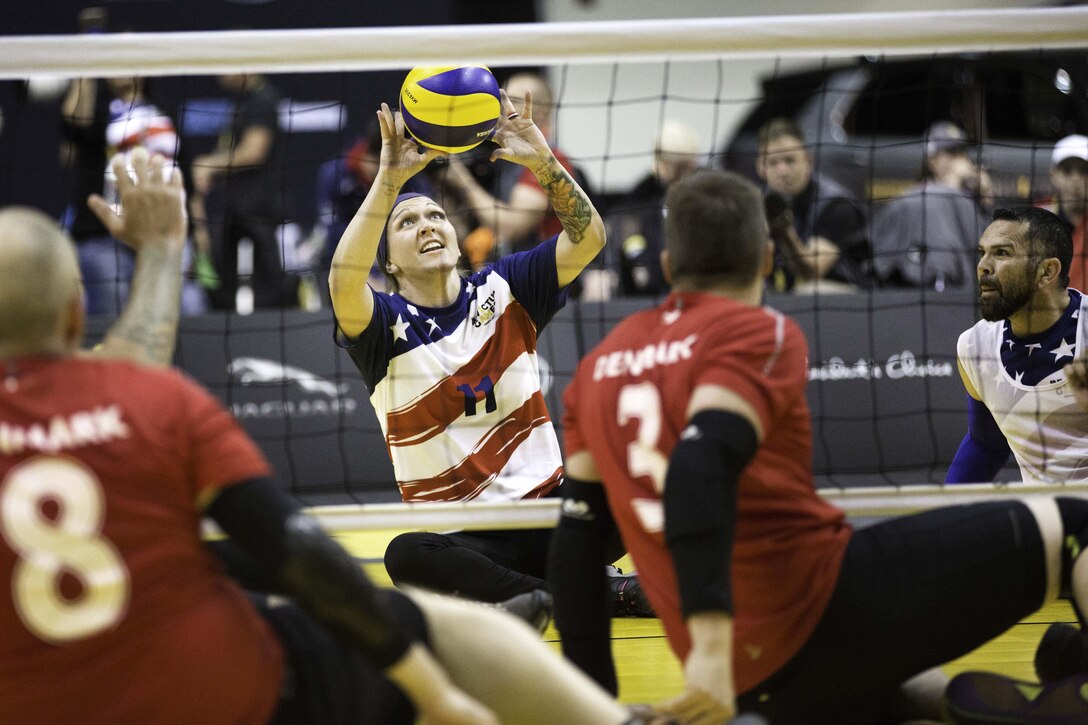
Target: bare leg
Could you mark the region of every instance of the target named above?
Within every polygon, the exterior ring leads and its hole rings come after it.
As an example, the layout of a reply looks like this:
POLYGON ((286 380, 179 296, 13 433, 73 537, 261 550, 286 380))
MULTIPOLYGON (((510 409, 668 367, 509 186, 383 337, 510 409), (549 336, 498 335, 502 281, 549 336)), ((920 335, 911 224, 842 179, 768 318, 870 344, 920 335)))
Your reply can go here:
POLYGON ((425 614, 430 632, 432 651, 458 686, 493 710, 503 722, 548 725, 603 725, 624 723, 630 716, 625 708, 547 645, 525 623, 499 611, 471 603, 412 590, 410 595, 425 614))

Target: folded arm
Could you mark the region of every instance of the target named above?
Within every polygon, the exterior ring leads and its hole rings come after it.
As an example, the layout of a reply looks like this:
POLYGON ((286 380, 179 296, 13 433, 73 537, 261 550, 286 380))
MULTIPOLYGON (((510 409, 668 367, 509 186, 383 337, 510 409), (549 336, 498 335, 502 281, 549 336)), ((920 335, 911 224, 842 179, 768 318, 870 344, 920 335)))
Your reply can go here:
POLYGON ((962 440, 952 461, 945 482, 952 483, 988 482, 993 480, 1007 461, 1011 453, 1007 440, 997 424, 990 410, 979 400, 967 394, 968 422, 968 432, 962 440))
POLYGON ((992 481, 1007 461, 1011 451, 1007 440, 995 421, 991 412, 982 401, 963 365, 958 361, 959 374, 967 392, 968 430, 951 463, 945 483, 972 483, 992 481))

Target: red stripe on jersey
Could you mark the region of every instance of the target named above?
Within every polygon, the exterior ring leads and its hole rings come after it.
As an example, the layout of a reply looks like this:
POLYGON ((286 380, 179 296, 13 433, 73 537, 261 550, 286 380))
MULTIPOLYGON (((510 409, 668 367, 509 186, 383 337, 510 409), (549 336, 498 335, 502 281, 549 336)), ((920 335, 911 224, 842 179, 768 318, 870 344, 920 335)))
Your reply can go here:
POLYGON ((549 478, 526 494, 523 499, 535 499, 543 497, 553 490, 562 481, 563 473, 563 469, 560 465, 549 478))
POLYGON ((476 389, 485 375, 490 376, 493 386, 497 386, 503 373, 524 351, 535 352, 535 326, 522 306, 512 302, 495 322, 496 328, 491 338, 487 340, 473 358, 454 374, 448 377, 405 406, 391 410, 386 414, 387 430, 386 442, 390 447, 415 445, 426 441, 443 432, 448 425, 465 414, 465 395, 460 388, 476 389))
MULTIPOLYGON (((403 500, 407 502, 416 501, 435 501, 470 500, 476 497, 501 471, 517 449, 536 428, 550 422, 543 395, 538 391, 521 406, 481 436, 480 442, 471 453, 452 467, 433 477, 399 482, 403 500)), ((559 482, 555 473, 550 478, 535 489, 528 497, 539 496, 551 489, 544 488, 553 480, 559 482)))
POLYGON ((137 145, 141 145, 148 139, 158 134, 168 134, 176 136, 176 132, 173 126, 164 123, 159 125, 151 125, 144 128, 137 129, 132 132, 125 135, 118 145, 119 149, 127 150, 137 145))

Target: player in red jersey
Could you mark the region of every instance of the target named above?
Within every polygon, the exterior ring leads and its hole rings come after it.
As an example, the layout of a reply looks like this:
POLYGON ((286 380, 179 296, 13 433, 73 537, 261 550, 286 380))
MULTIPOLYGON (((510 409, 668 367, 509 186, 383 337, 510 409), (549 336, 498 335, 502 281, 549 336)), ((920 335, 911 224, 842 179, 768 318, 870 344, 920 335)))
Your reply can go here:
MULTIPOLYGON (((807 345, 796 323, 760 302, 771 249, 759 191, 737 175, 701 170, 670 187, 667 199, 665 268, 675 290, 661 305, 625 319, 581 362, 565 397, 566 489, 549 569, 564 652, 614 692, 615 683, 599 560, 613 524, 618 527, 684 671, 687 690, 657 709, 683 723, 720 723, 739 709, 765 715, 772 723, 893 722, 898 713, 887 711, 908 680, 989 640, 1071 586, 1080 612, 1088 602, 1088 582, 1070 574, 1077 551, 1061 551, 1062 540, 1088 541, 1088 502, 1061 498, 1032 502, 1006 501, 930 511, 853 530, 840 511, 816 494, 811 471, 811 429, 806 397, 807 345)), ((931 691, 912 703, 936 720, 936 699, 931 691)), ((1088 573, 1088 557, 1074 562, 1088 573)))
POLYGON ((138 248, 136 280, 127 309, 99 349, 100 360, 76 355, 84 324, 76 256, 70 240, 45 215, 25 209, 0 210, 0 540, 0 723, 414 723, 411 704, 428 723, 497 724, 499 717, 551 723, 548 707, 558 703, 564 722, 622 722, 626 711, 546 648, 526 625, 491 609, 421 596, 414 598, 373 588, 358 565, 270 483, 268 463, 227 411, 202 388, 166 367, 175 326, 185 225, 180 180, 162 181, 163 164, 135 153, 132 179, 120 163, 115 167, 123 211, 119 218, 96 196, 90 204, 114 235, 138 248), (299 604, 257 604, 227 577, 199 533, 206 512, 254 562, 295 596, 299 604), (147 286, 156 279, 173 287, 170 298, 147 286))

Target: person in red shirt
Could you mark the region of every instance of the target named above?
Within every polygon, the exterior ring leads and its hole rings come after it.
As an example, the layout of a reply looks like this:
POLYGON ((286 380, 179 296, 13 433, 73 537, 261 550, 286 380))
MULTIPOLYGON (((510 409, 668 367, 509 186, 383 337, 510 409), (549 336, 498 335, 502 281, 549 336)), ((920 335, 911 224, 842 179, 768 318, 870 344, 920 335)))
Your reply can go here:
MULTIPOLYGON (((451 155, 448 159, 449 166, 448 183, 464 200, 479 226, 466 237, 466 254, 478 254, 475 266, 509 253, 529 249, 563 231, 563 225, 553 209, 549 197, 530 168, 501 163, 495 165, 495 179, 490 190, 483 186, 459 155, 451 155), (480 239, 488 240, 481 245, 480 239)), ((518 72, 505 83, 505 89, 518 114, 524 114, 525 97, 531 97, 534 121, 549 144, 556 160, 584 190, 588 185, 567 155, 554 146, 555 105, 551 88, 542 76, 529 72, 518 72)))
POLYGON ((1057 214, 1070 229, 1074 242, 1073 260, 1069 270, 1069 286, 1083 293, 1088 282, 1088 250, 1085 237, 1088 224, 1088 137, 1081 134, 1073 134, 1060 139, 1055 145, 1051 155, 1050 179, 1054 190, 1053 198, 1041 201, 1038 205, 1057 214))
POLYGON ((612 691, 616 689, 599 561, 614 523, 630 552, 654 610, 661 617, 671 647, 683 664, 686 691, 656 708, 681 723, 721 723, 739 710, 761 714, 773 723, 898 722, 898 714, 939 718, 934 693, 914 703, 921 712, 892 714, 885 710, 911 678, 976 648, 1072 585, 1080 610, 1088 603, 1086 582, 1070 583, 1071 553, 1060 553, 1063 537, 1088 541, 1088 502, 1080 500, 1004 501, 933 510, 855 530, 813 487, 811 422, 805 396, 808 352, 803 334, 790 318, 761 304, 761 287, 772 255, 761 197, 755 186, 735 174, 701 169, 670 187, 663 264, 674 291, 660 306, 631 315, 583 358, 565 395, 566 487, 549 568, 564 653, 612 691))
POLYGON ((117 216, 101 197, 92 197, 90 207, 114 236, 139 249, 130 305, 93 356, 76 353, 83 330, 83 305, 73 243, 43 214, 23 208, 0 211, 0 449, 0 723, 412 723, 418 714, 427 722, 472 725, 510 719, 551 723, 544 704, 558 703, 566 722, 624 722, 627 711, 548 650, 525 624, 489 608, 375 589, 356 562, 273 486, 265 458, 226 410, 197 384, 168 367, 176 325, 185 219, 179 174, 163 181, 163 162, 134 151, 131 176, 120 161, 115 166, 123 213, 117 216), (249 596, 229 578, 201 537, 202 515, 208 514, 254 564, 295 598, 284 604, 249 596), (157 280, 169 289, 168 296, 151 287, 157 280))

